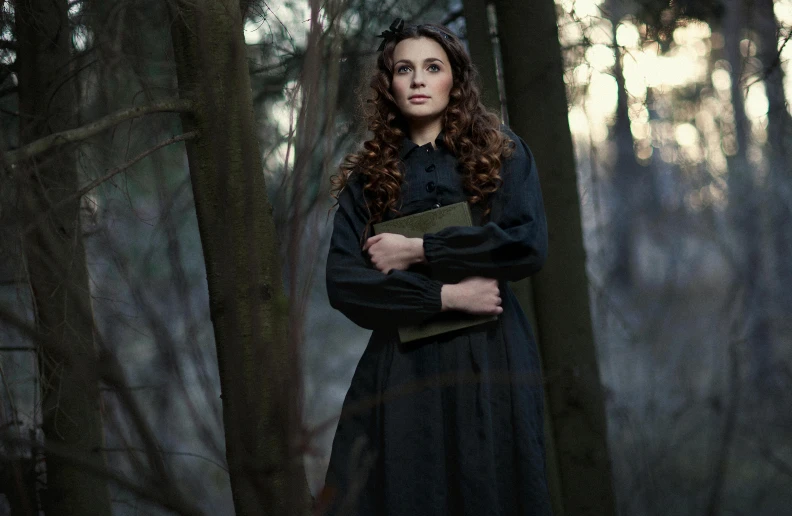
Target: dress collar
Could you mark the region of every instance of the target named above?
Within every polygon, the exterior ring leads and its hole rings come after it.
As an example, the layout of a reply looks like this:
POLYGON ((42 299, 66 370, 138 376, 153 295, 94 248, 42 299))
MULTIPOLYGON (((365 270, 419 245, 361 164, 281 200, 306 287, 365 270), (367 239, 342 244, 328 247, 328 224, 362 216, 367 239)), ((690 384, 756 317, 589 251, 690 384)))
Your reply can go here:
MULTIPOLYGON (((400 159, 404 160, 412 151, 419 147, 418 145, 408 138, 404 137, 400 146, 399 151, 399 155, 400 159)), ((444 147, 444 131, 441 131, 436 138, 434 143, 437 148, 444 147)))

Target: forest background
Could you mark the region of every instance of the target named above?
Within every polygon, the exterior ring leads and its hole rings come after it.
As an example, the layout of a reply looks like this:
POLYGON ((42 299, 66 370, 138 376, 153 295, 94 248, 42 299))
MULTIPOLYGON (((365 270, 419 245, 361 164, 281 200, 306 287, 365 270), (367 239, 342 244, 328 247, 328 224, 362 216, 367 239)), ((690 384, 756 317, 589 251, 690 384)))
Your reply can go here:
POLYGON ((252 0, 3 0, 0 26, 0 514, 308 514, 322 482, 341 402, 369 334, 329 307, 324 286, 324 265, 332 219, 329 177, 366 136, 361 109, 381 32, 396 18, 445 23, 465 40, 482 74, 486 103, 521 135, 537 156, 552 231, 548 270, 514 287, 538 330, 549 396, 547 424, 551 478, 556 514, 787 514, 792 503, 792 265, 792 175, 791 66, 792 0, 661 1, 657 0, 426 1, 300 0, 269 3, 252 0))

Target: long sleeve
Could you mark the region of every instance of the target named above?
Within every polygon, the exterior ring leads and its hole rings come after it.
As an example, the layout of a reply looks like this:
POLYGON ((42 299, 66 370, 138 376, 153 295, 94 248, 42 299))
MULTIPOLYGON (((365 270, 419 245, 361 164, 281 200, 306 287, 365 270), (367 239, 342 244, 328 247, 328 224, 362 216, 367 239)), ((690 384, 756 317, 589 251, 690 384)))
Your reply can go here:
POLYGON ((369 329, 392 328, 398 326, 418 323, 442 310, 441 294, 442 283, 416 272, 395 270, 385 274, 370 265, 360 245, 360 238, 366 223, 361 185, 353 177, 339 195, 339 205, 335 216, 326 269, 326 284, 330 304, 359 326, 369 329))
POLYGON ((481 226, 464 227, 454 226, 435 233, 424 234, 424 252, 427 262, 432 269, 454 277, 480 276, 515 281, 538 272, 546 260, 548 243, 547 226, 537 170, 533 156, 525 142, 510 131, 506 131, 516 144, 515 152, 504 162, 501 173, 504 182, 492 197, 492 211, 490 221, 481 226))

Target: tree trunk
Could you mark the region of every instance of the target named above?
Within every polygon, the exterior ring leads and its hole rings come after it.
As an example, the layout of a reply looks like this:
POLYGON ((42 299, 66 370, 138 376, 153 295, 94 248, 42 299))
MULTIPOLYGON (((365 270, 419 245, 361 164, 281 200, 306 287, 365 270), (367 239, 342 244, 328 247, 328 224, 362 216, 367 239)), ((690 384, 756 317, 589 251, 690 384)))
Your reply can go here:
POLYGON ((297 350, 288 346, 286 308, 271 205, 268 201, 254 121, 242 16, 238 0, 209 0, 198 2, 184 0, 171 3, 172 31, 180 95, 195 102, 194 113, 182 116, 184 131, 198 131, 199 137, 186 145, 208 282, 210 306, 219 363, 226 437, 226 452, 236 513, 241 516, 306 514, 310 497, 298 447, 301 414, 297 395, 300 382, 297 350))
MULTIPOLYGON (((76 458, 103 464, 103 435, 97 374, 90 369, 96 354, 89 284, 80 221, 80 199, 76 198, 35 225, 23 244, 34 302, 37 328, 49 339, 68 346, 72 355, 66 360, 60 361, 49 355, 47 348, 40 351, 40 380, 42 400, 42 430, 48 445, 65 451, 76 458)), ((15 5, 20 122, 20 143, 24 144, 69 127, 74 117, 73 79, 70 75, 70 36, 66 0, 18 0, 15 5)), ((44 513, 54 515, 108 515, 112 512, 109 493, 104 480, 83 470, 58 454, 49 454, 46 458, 46 490, 41 496, 44 513)), ((78 187, 77 167, 71 148, 64 146, 27 161, 20 167, 23 186, 19 191, 28 222, 35 220, 52 206, 74 194, 78 187)))
MULTIPOLYGON (((759 40, 759 50, 758 55, 766 75, 765 83, 768 102, 768 165, 769 173, 765 188, 765 196, 768 213, 767 222, 770 228, 781 228, 792 216, 792 173, 790 169, 789 145, 792 141, 792 118, 788 112, 784 89, 784 73, 778 48, 779 36, 779 25, 775 17, 773 0, 755 0, 755 8, 753 12, 753 25, 759 40)), ((786 316, 784 309, 792 300, 788 290, 782 287, 792 282, 792 268, 789 264, 788 257, 792 251, 792 239, 787 231, 772 231, 767 244, 768 276, 775 279, 767 283, 772 289, 772 299, 777 302, 776 317, 780 318, 786 316)))
POLYGON ((496 113, 501 113, 501 106, 497 76, 497 68, 495 56, 491 42, 490 26, 488 18, 487 7, 490 2, 486 0, 464 0, 463 5, 467 38, 471 57, 480 75, 482 91, 482 103, 489 109, 496 113))
POLYGON ((564 513, 578 515, 606 515, 615 513, 607 441, 605 412, 591 322, 573 145, 568 124, 568 114, 554 1, 518 2, 507 0, 495 0, 500 34, 507 104, 513 128, 531 147, 538 163, 547 213, 550 244, 548 261, 543 270, 533 278, 538 331, 541 348, 555 444, 557 449, 564 513))
MULTIPOLYGON (((463 4, 466 20, 467 36, 472 59, 480 74, 483 103, 490 109, 497 112, 503 112, 504 108, 501 104, 500 93, 502 86, 499 80, 494 47, 487 10, 490 4, 489 0, 464 0, 463 4)), ((558 516, 563 516, 563 505, 561 495, 561 488, 551 419, 548 412, 549 404, 545 390, 544 429, 548 484, 554 512, 558 516)), ((533 328, 537 328, 536 316, 531 278, 526 278, 510 285, 533 328)), ((535 331, 537 342, 540 347, 539 336, 535 331)))

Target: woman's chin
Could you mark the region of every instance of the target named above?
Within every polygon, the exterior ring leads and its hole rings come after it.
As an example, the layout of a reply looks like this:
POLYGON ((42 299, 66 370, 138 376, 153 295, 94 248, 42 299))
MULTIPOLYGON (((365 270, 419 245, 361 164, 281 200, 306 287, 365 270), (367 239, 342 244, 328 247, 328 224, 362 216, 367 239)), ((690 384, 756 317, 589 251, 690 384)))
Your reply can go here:
POLYGON ((410 122, 417 122, 424 123, 433 121, 442 117, 443 113, 442 112, 438 113, 433 110, 406 110, 402 112, 403 116, 410 122))

